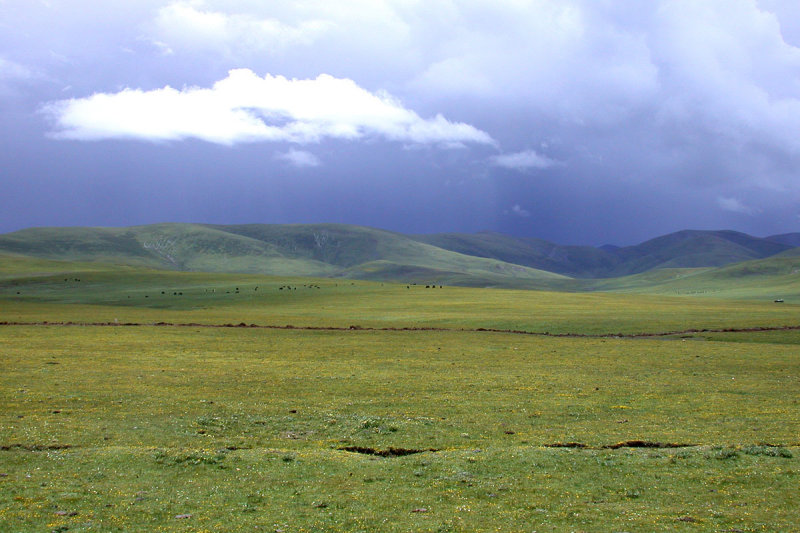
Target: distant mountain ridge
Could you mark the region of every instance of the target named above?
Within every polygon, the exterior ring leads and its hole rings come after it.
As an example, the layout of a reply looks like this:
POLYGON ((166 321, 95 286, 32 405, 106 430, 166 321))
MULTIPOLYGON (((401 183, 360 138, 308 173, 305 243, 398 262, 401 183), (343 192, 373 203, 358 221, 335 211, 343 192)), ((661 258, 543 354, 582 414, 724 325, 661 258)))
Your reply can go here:
POLYGON ((581 278, 619 277, 662 268, 716 267, 738 262, 765 258, 794 248, 792 240, 796 235, 800 243, 800 234, 789 234, 775 238, 758 238, 743 233, 727 230, 718 231, 684 230, 649 240, 633 246, 621 247, 605 246, 597 248, 586 246, 564 246, 533 238, 520 238, 492 233, 419 235, 414 238, 452 251, 510 262, 581 278))
POLYGON ((779 255, 796 256, 800 233, 760 238, 733 231, 686 230, 655 238, 633 246, 615 247, 565 246, 534 238, 521 238, 490 232, 468 234, 450 233, 426 235, 406 235, 378 229, 340 224, 246 225, 218 225, 169 223, 121 228, 33 228, 0 235, 0 253, 70 261, 93 261, 187 271, 232 272, 423 282, 427 281, 462 285, 569 288, 570 278, 603 278, 627 276, 657 269, 715 267, 779 255))
POLYGON ((770 236, 765 238, 766 240, 787 245, 794 247, 800 247, 800 233, 789 233, 783 234, 770 236))

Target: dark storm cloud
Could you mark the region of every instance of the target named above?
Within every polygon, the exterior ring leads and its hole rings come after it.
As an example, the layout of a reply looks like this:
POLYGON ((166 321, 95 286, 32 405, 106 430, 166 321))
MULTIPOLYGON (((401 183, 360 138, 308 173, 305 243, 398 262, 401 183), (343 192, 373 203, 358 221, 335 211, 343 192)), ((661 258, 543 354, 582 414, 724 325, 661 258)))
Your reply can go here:
POLYGON ((685 227, 727 227, 762 234, 796 230, 800 211, 800 4, 783 0, 540 1, 522 0, 287 2, 149 0, 130 2, 4 0, 0 14, 0 95, 3 184, 12 194, 1 199, 0 230, 47 223, 120 224, 174 219, 278 221, 336 220, 418 231, 497 229, 569 242, 626 242, 685 227), (320 113, 320 94, 299 98, 296 82, 321 80, 349 82, 352 107, 334 103, 320 113), (214 92, 232 71, 249 73, 252 91, 214 92), (276 107, 268 82, 283 79, 292 103, 276 107), (208 150, 195 138, 229 145, 208 150), (148 201, 152 186, 171 193, 148 201), (372 101, 373 113, 357 113, 372 101), (52 192, 39 196, 33 184, 52 192))

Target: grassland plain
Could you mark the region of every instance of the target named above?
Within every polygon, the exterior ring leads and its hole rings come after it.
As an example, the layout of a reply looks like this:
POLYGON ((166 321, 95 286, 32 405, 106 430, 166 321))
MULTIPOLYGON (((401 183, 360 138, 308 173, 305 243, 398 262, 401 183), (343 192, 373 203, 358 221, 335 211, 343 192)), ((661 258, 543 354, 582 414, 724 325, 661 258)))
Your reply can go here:
POLYGON ((664 295, 630 295, 611 293, 575 293, 430 286, 327 279, 283 278, 247 275, 170 272, 119 267, 77 273, 37 271, 0 278, 0 321, 135 322, 257 323, 262 325, 396 327, 426 327, 510 329, 552 334, 631 334, 651 332, 800 325, 800 306, 789 303, 777 305, 769 301, 679 297, 664 295))
POLYGON ((491 328, 558 333, 607 334, 800 325, 798 306, 746 301, 615 294, 573 294, 398 285, 347 281, 175 273, 129 269, 48 270, 54 265, 40 265, 41 271, 9 271, 0 283, 0 321, 251 323, 305 326, 443 327, 454 331, 333 331, 151 326, 125 327, 1 326, 0 333, 0 520, 3 531, 535 531, 796 531, 800 442, 800 333, 792 331, 685 333, 657 339, 554 337, 457 330, 491 328), (673 448, 607 447, 633 441, 692 446, 673 448))

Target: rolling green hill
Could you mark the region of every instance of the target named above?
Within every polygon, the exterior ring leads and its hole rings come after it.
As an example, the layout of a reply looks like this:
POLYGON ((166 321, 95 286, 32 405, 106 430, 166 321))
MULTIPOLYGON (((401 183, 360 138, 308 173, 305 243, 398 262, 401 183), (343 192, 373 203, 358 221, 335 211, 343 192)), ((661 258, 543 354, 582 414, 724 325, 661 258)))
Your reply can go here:
POLYGON ((519 238, 492 232, 482 232, 473 234, 459 234, 455 233, 424 235, 414 235, 415 239, 445 249, 469 255, 488 258, 577 277, 595 277, 612 271, 619 266, 620 260, 612 253, 596 248, 585 246, 562 246, 544 240, 532 238, 519 238))
POLYGON ((659 269, 624 277, 595 280, 585 280, 581 287, 582 290, 593 290, 673 295, 689 295, 719 298, 752 299, 771 300, 776 299, 796 303, 800 300, 800 256, 790 256, 782 254, 768 258, 742 262, 720 267, 659 269))
POLYGON ((612 276, 639 273, 654 269, 669 268, 688 268, 722 266, 728 264, 768 257, 790 249, 789 245, 778 243, 732 231, 707 231, 685 230, 653 239, 637 245, 618 249, 614 253, 621 261, 621 265, 611 272, 612 276))
POLYGON ((787 245, 794 247, 800 247, 800 233, 789 233, 783 234, 770 236, 765 238, 766 240, 787 245))
POLYGON ((418 235, 412 236, 371 228, 341 224, 283 225, 238 225, 166 224, 119 228, 32 228, 0 236, 0 254, 34 258, 40 261, 68 261, 86 264, 101 263, 181 271, 250 273, 286 276, 310 276, 473 286, 567 290, 633 290, 653 286, 664 288, 675 281, 669 276, 701 275, 697 270, 772 257, 796 258, 799 249, 791 247, 795 233, 763 239, 732 231, 682 231, 626 247, 562 246, 539 239, 514 237, 495 233, 418 235))
POLYGON ((491 259, 470 256, 435 247, 396 233, 363 227, 327 224, 309 225, 255 225, 221 226, 190 224, 159 224, 125 228, 32 228, 0 236, 0 253, 17 254, 44 259, 87 262, 92 261, 186 271, 253 273, 279 275, 362 278, 377 280, 452 283, 454 279, 472 286, 514 285, 513 279, 527 287, 533 282, 565 279, 562 275, 491 259))
POLYGON ((763 239, 732 231, 711 231, 685 230, 656 238, 633 246, 621 247, 606 246, 599 248, 584 246, 563 246, 538 239, 513 237, 494 233, 459 234, 442 234, 415 236, 419 240, 450 250, 481 257, 486 257, 581 278, 600 278, 624 276, 640 273, 655 269, 674 268, 711 267, 768 257, 792 249, 791 235, 773 237, 778 240, 763 239))

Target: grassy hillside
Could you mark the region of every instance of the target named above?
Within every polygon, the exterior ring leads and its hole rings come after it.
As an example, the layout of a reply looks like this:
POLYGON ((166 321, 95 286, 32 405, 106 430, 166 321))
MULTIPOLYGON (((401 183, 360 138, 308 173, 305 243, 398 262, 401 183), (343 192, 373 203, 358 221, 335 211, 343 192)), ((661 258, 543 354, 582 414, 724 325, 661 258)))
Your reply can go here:
POLYGON ((636 292, 658 294, 691 295, 725 298, 770 300, 779 299, 796 302, 800 301, 800 257, 786 253, 764 259, 743 262, 716 268, 672 269, 655 270, 631 276, 592 281, 582 285, 583 290, 604 290, 622 292, 636 292))
POLYGON ((79 273, 115 270, 125 270, 129 268, 118 265, 92 262, 63 261, 44 259, 16 254, 0 253, 0 280, 18 278, 33 278, 39 276, 57 276, 62 274, 72 276, 79 273))
POLYGON ((335 224, 291 225, 242 225, 157 224, 125 228, 33 228, 0 236, 0 253, 49 260, 91 262, 197 272, 230 272, 292 276, 324 277, 488 287, 569 290, 578 290, 617 287, 625 289, 647 285, 653 279, 657 284, 662 275, 656 274, 613 282, 601 279, 651 272, 663 269, 715 267, 777 255, 792 257, 800 250, 777 240, 792 242, 791 235, 762 239, 731 231, 684 231, 664 236, 634 246, 596 248, 584 246, 561 246, 538 239, 513 237, 495 233, 418 235, 413 237, 372 228, 335 224))
POLYGON ((720 266, 728 264, 771 256, 791 248, 791 246, 773 242, 732 231, 698 231, 686 230, 650 240, 635 246, 620 248, 613 253, 621 259, 621 265, 613 271, 611 275, 621 275, 638 273, 660 268, 684 268, 720 266))
POLYGON ((581 278, 601 278, 623 276, 664 268, 679 268, 710 267, 772 256, 791 248, 791 238, 771 240, 758 238, 732 231, 705 231, 687 230, 656 238, 633 246, 596 248, 584 246, 563 246, 537 239, 512 237, 493 233, 459 234, 442 234, 415 236, 419 240, 453 251, 483 257, 488 257, 581 278))
POLYGON ((404 235, 376 229, 347 225, 319 224, 315 225, 265 225, 223 226, 226 231, 256 239, 274 246, 284 255, 322 262, 340 267, 339 275, 359 279, 444 282, 459 277, 477 285, 494 285, 508 280, 559 280, 563 276, 501 261, 494 260, 458 253, 415 241, 404 235))
POLYGON ((57 260, 94 261, 188 271, 255 273, 281 275, 367 278, 380 280, 395 279, 410 282, 461 280, 470 285, 513 285, 513 280, 557 280, 562 276, 500 261, 464 255, 419 242, 399 234, 354 226, 324 224, 316 225, 257 225, 219 226, 188 224, 158 224, 126 228, 34 228, 0 236, 0 252, 57 260))
POLYGON ((19 254, 35 257, 69 261, 101 261, 151 266, 167 266, 158 256, 149 252, 136 237, 136 231, 132 228, 103 228, 58 227, 54 228, 31 228, 7 234, 0 235, 0 251, 4 253, 19 254))
POLYGON ((787 233, 785 234, 775 235, 767 237, 766 236, 766 240, 783 244, 794 247, 800 247, 800 233, 787 233))
POLYGON ((474 234, 459 234, 453 233, 413 236, 419 240, 446 249, 469 255, 490 258, 575 277, 595 277, 603 273, 612 271, 619 263, 619 259, 613 254, 600 249, 584 246, 562 246, 539 239, 514 237, 491 232, 482 232, 474 234))

